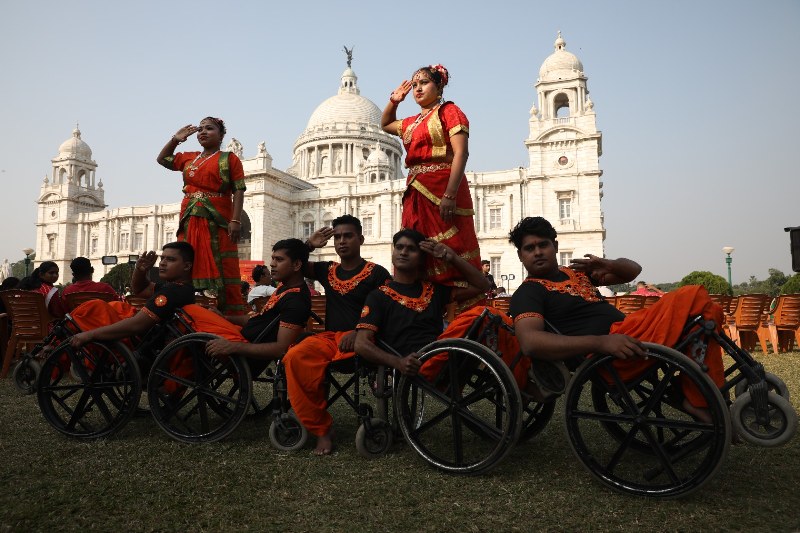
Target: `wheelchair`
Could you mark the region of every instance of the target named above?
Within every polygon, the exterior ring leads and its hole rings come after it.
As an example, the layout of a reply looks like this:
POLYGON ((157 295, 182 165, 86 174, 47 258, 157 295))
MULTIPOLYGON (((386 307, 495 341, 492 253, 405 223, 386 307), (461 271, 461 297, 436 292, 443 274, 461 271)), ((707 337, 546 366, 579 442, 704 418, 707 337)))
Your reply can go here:
POLYGON ((42 344, 41 351, 47 354, 40 368, 35 388, 40 409, 47 422, 62 434, 79 439, 95 439, 111 436, 122 428, 136 413, 140 399, 143 385, 152 364, 161 349, 170 339, 179 337, 192 331, 191 318, 179 309, 171 320, 160 322, 139 338, 134 339, 135 349, 122 342, 102 342, 92 341, 77 349, 69 345, 69 337, 81 331, 77 323, 68 315, 55 325, 49 337, 42 344))
MULTIPOLYGON (((623 379, 608 355, 594 355, 573 366, 574 371, 563 387, 565 427, 570 445, 582 465, 600 482, 615 490, 631 494, 665 498, 682 497, 702 487, 719 471, 728 451, 734 430, 751 444, 774 446, 787 442, 797 430, 797 414, 790 405, 786 385, 716 329, 715 324, 698 316, 687 322, 680 342, 674 348, 644 343, 648 365, 636 377, 623 379), (705 373, 705 352, 712 339, 735 361, 725 372, 726 383, 719 389, 705 373), (685 412, 681 382, 689 380, 705 401, 708 420, 700 420, 685 412), (737 397, 732 403, 726 398, 732 389, 737 397)), ((499 464, 515 444, 524 429, 535 435, 550 420, 554 403, 522 407, 519 390, 506 365, 489 346, 499 322, 483 319, 492 314, 487 308, 475 322, 470 334, 481 342, 464 339, 440 339, 420 350, 423 364, 447 353, 446 363, 432 379, 401 377, 395 391, 395 410, 403 435, 413 448, 432 466, 448 472, 466 474, 485 473, 499 464)), ((546 367, 553 364, 534 361, 532 365, 546 367)))

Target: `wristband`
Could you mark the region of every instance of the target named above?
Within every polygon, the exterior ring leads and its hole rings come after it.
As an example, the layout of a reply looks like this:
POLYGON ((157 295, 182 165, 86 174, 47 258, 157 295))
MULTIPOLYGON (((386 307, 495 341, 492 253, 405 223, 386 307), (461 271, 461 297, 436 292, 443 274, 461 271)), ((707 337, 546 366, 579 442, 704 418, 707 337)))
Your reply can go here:
POLYGON ((228 223, 237 223, 241 225, 241 221, 240 220, 232 219, 228 221, 230 222, 228 223))

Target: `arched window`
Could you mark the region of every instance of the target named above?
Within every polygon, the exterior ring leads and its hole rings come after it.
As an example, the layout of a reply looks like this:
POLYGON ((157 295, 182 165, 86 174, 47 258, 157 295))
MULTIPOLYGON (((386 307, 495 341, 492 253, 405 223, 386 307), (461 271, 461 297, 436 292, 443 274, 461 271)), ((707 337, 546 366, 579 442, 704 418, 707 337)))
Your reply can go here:
POLYGON ((569 97, 564 93, 560 93, 555 96, 554 101, 554 106, 555 116, 558 118, 566 118, 570 116, 570 106, 569 97))

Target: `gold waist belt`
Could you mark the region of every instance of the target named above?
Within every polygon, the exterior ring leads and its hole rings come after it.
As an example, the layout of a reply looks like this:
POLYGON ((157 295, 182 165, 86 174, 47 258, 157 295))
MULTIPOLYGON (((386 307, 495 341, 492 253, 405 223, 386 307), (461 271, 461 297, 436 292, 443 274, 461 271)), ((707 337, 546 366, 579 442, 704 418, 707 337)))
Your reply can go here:
POLYGON ((451 163, 437 163, 433 164, 428 164, 412 165, 409 169, 409 178, 421 173, 432 172, 439 170, 448 169, 452 167, 451 163))
POLYGON ((217 197, 223 197, 228 195, 224 193, 206 192, 193 192, 191 193, 185 193, 183 198, 192 198, 196 199, 200 198, 217 197))

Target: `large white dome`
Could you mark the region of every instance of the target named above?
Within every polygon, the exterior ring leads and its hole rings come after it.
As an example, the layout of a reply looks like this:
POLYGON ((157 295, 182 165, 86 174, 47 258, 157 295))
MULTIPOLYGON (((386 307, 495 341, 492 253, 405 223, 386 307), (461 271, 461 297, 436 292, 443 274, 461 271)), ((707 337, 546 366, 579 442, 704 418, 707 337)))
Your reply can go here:
POLYGON ((381 112, 379 108, 368 99, 357 94, 345 93, 330 97, 321 103, 312 114, 307 125, 309 129, 323 124, 340 123, 359 123, 380 124, 381 112))
POLYGON ((368 99, 361 96, 357 84, 357 76, 349 66, 342 74, 340 87, 337 95, 331 97, 322 102, 311 115, 307 125, 307 129, 312 129, 325 124, 342 123, 366 123, 380 126, 382 112, 375 104, 368 99))
POLYGON ((91 160, 92 154, 91 148, 81 138, 81 133, 77 126, 71 135, 73 136, 62 143, 59 148, 59 157, 75 159, 91 160))
POLYGON ((541 81, 552 81, 560 79, 572 79, 583 74, 583 66, 581 61, 573 54, 565 50, 566 43, 559 32, 556 40, 554 44, 555 52, 547 57, 540 68, 539 77, 541 81))

